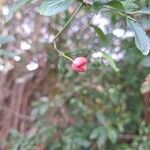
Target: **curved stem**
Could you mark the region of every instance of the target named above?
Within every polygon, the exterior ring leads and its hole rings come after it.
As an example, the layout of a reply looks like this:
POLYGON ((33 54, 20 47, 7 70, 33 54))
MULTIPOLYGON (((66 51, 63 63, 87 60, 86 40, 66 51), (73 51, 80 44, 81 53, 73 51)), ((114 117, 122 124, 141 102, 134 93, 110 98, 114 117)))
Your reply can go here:
POLYGON ((68 56, 67 56, 57 48, 56 40, 58 39, 58 38, 62 33, 68 26, 72 20, 73 20, 76 15, 80 10, 83 6, 84 4, 83 2, 78 8, 72 15, 65 25, 64 26, 57 34, 53 40, 54 48, 60 55, 67 59, 71 61, 73 61, 73 59, 68 56))
POLYGON ((82 7, 83 7, 84 3, 83 2, 73 14, 71 17, 60 31, 58 32, 53 41, 56 41, 57 39, 67 27, 74 18, 78 12, 79 12, 82 7))
POLYGON ((54 40, 53 44, 54 42, 54 47, 57 52, 62 56, 67 59, 71 61, 73 61, 73 59, 67 56, 57 48, 56 42, 54 40))
POLYGON ((130 19, 130 20, 134 20, 132 21, 136 22, 136 20, 127 14, 123 11, 121 11, 110 6, 105 6, 104 8, 117 12, 121 15, 130 19))

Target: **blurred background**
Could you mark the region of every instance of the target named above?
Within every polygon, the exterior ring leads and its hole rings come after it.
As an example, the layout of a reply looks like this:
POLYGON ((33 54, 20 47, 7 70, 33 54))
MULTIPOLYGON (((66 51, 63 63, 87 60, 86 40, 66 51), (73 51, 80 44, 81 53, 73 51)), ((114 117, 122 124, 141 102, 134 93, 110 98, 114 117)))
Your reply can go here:
MULTIPOLYGON (((64 58, 60 57, 54 49, 53 44, 51 44, 53 38, 58 33, 74 11, 77 9, 78 3, 72 5, 67 11, 51 17, 45 17, 40 15, 38 11, 41 1, 35 1, 25 6, 19 11, 12 16, 9 15, 9 8, 16 1, 10 0, 0 0, 0 102, 0 149, 5 150, 150 150, 150 55, 144 56, 136 47, 134 41, 134 34, 126 25, 125 19, 114 12, 107 11, 101 12, 91 10, 88 6, 83 8, 77 15, 71 24, 59 38, 57 42, 59 49, 69 56, 73 58, 80 56, 87 57, 89 62, 87 73, 76 73, 72 71, 70 62, 64 58), (93 28, 89 24, 98 25, 105 34, 107 39, 107 43, 103 43, 94 32, 93 28), (107 58, 102 58, 103 51, 107 54, 107 58)), ((148 35, 150 35, 150 16, 135 15, 134 17, 139 21, 148 35)), ((149 0, 141 0, 136 3, 140 8, 149 6, 149 0)))

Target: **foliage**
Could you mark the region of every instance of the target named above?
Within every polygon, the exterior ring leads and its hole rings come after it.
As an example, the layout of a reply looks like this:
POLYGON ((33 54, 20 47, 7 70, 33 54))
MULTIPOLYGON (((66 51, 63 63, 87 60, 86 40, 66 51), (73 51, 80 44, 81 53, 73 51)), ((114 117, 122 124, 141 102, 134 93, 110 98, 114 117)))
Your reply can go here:
MULTIPOLYGON (((148 55, 148 54, 150 50, 150 40, 143 29, 138 25, 137 21, 130 16, 130 14, 138 13, 139 14, 149 14, 149 9, 147 8, 143 8, 140 10, 135 10, 139 7, 134 3, 136 0, 132 1, 119 1, 115 0, 113 1, 109 1, 105 3, 102 3, 101 0, 94 0, 93 5, 100 5, 101 7, 95 10, 102 11, 106 9, 113 11, 123 16, 128 20, 128 24, 127 24, 134 32, 135 30, 135 43, 138 49, 140 49, 144 55, 148 55)), ((73 0, 56 0, 58 1, 52 0, 44 0, 40 7, 40 9, 39 11, 41 15, 50 16, 54 15, 66 10, 73 2, 73 0)), ((15 12, 21 8, 23 6, 29 2, 31 1, 29 0, 22 0, 24 1, 19 1, 10 8, 10 12, 8 16, 9 20, 12 18, 14 12, 15 12)), ((95 29, 99 36, 103 38, 100 39, 105 40, 104 35, 101 30, 94 26, 95 29), (99 29, 99 33, 98 31, 99 29)), ((85 5, 87 4, 86 2, 85 5)), ((84 4, 84 1, 83 2, 84 4)))
POLYGON ((122 62, 119 63, 120 75, 116 76, 112 70, 108 69, 108 70, 100 65, 98 66, 93 63, 86 74, 83 75, 71 74, 69 68, 67 70, 63 83, 64 87, 62 92, 57 95, 53 101, 49 102, 42 102, 40 101, 33 105, 32 114, 37 121, 32 128, 35 130, 32 134, 28 133, 26 137, 16 138, 16 135, 12 137, 14 147, 20 146, 26 149, 33 149, 34 146, 38 144, 44 144, 46 149, 62 149, 66 150, 87 149, 93 148, 98 149, 116 149, 120 150, 136 149, 140 150, 142 149, 147 150, 150 148, 149 141, 145 135, 149 132, 150 128, 146 125, 141 117, 142 110, 141 105, 141 96, 139 91, 141 84, 143 78, 144 78, 148 71, 145 69, 141 71, 139 67, 139 63, 143 57, 134 51, 128 51, 122 62), (47 111, 53 108, 57 109, 57 114, 60 114, 60 109, 65 105, 67 105, 69 112, 74 119, 73 125, 62 125, 58 124, 54 126, 53 122, 49 122, 46 117, 47 111), (125 140, 122 144, 119 141, 120 136, 126 134, 130 134, 136 136, 131 144, 126 144, 125 140), (60 132, 62 134, 57 137, 52 136, 54 133, 59 135, 60 132), (95 73, 93 76, 93 72, 95 73))
MULTIPOLYGON (((134 14, 145 15, 149 15, 149 8, 139 8, 139 4, 144 3, 135 0, 119 1, 116 0, 112 1, 93 0, 92 3, 87 1, 59 0, 43 0, 39 10, 41 15, 50 16, 66 11, 73 3, 78 6, 78 3, 82 3, 79 8, 66 23, 60 32, 55 37, 53 41, 55 50, 62 56, 59 60, 58 67, 58 79, 63 87, 60 92, 55 95, 52 101, 35 101, 30 115, 35 119, 32 125, 32 130, 23 135, 13 130, 10 132, 11 142, 9 145, 12 150, 23 149, 35 149, 38 144, 44 145, 44 149, 53 150, 71 150, 94 149, 123 150, 129 150, 133 149, 142 150, 149 150, 150 146, 149 139, 147 135, 150 131, 150 127, 144 121, 142 115, 142 97, 140 91, 141 84, 146 76, 150 71, 149 66, 149 56, 145 57, 136 49, 139 49, 144 55, 148 55, 150 50, 150 40, 148 36, 136 19, 134 14), (120 47, 121 47, 119 52, 123 54, 123 58, 115 63, 111 55, 111 52, 99 51, 103 48, 113 49, 109 41, 112 36, 112 46, 115 38, 109 33, 105 33, 98 25, 92 24, 90 19, 89 21, 89 28, 92 27, 98 36, 99 40, 103 47, 98 46, 91 53, 97 52, 98 50, 100 57, 92 59, 91 55, 88 71, 83 74, 78 74, 71 71, 70 67, 66 63, 66 59, 73 60, 69 57, 72 55, 78 56, 78 51, 66 53, 59 50, 56 42, 60 35, 68 26, 80 9, 91 12, 96 14, 100 11, 111 20, 111 28, 115 24, 126 24, 135 34, 135 46, 133 39, 121 39, 120 47), (61 121, 55 117, 61 117, 61 111, 64 106, 69 114, 68 118, 72 118, 69 124, 63 116, 61 121), (55 113, 50 115, 58 121, 49 119, 49 113, 55 108, 55 113), (128 142, 124 136, 127 134, 131 135, 132 139, 128 142)), ((30 1, 22 0, 20 5, 17 3, 12 6, 15 9, 9 8, 14 11, 10 14, 12 15, 23 6, 30 1)), ((1 45, 14 40, 8 36, 6 41, 0 39, 1 45)), ((88 52, 81 51, 82 55, 89 56, 88 52)))

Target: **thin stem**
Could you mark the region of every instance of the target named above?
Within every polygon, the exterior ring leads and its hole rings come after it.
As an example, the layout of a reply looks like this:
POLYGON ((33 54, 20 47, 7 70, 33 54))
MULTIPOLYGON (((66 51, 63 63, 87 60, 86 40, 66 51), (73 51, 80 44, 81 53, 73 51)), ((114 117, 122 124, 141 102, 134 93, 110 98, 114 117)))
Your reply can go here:
POLYGON ((74 18, 78 12, 79 12, 82 7, 83 7, 84 3, 83 2, 73 14, 71 17, 60 31, 58 32, 53 41, 56 41, 57 39, 67 27, 74 18))
POLYGON ((135 11, 127 13, 130 15, 139 14, 143 14, 145 13, 141 13, 140 10, 139 11, 135 11))
POLYGON ((54 43, 54 49, 62 56, 67 59, 71 61, 73 61, 73 59, 67 56, 57 48, 56 42, 54 40, 53 45, 54 43))
POLYGON ((58 32, 53 41, 54 47, 55 50, 62 56, 67 59, 71 61, 73 61, 73 59, 68 56, 67 56, 57 48, 56 39, 57 41, 57 39, 68 26, 72 20, 73 20, 76 15, 80 10, 83 6, 84 4, 83 2, 78 8, 72 15, 70 18, 61 30, 58 32))
POLYGON ((119 14, 130 19, 131 21, 132 19, 135 23, 137 21, 135 19, 131 17, 123 11, 119 11, 119 10, 114 8, 110 6, 105 6, 104 8, 114 11, 118 12, 119 14))
POLYGON ((135 12, 131 12, 127 13, 130 15, 137 14, 140 12, 136 11, 133 11, 135 12))

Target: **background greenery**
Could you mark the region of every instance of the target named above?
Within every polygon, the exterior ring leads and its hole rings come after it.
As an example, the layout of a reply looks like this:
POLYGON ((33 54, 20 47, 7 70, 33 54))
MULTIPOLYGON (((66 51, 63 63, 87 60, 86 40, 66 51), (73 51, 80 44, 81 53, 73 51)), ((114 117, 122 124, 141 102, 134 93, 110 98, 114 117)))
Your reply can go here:
MULTIPOLYGON (((84 56, 88 58, 89 62, 88 67, 88 71, 84 73, 74 73, 71 69, 71 63, 63 57, 59 57, 53 47, 52 43, 48 42, 32 41, 32 50, 36 55, 42 48, 48 55, 48 62, 49 80, 57 79, 55 83, 46 85, 40 91, 41 99, 34 99, 33 103, 30 107, 30 114, 35 120, 29 125, 30 129, 24 134, 20 133, 14 129, 11 129, 9 137, 9 143, 6 139, 5 143, 9 149, 16 150, 19 148, 25 150, 35 150, 38 144, 45 150, 135 150, 150 150, 150 124, 144 118, 143 112, 144 110, 143 101, 144 93, 139 92, 146 77, 150 72, 150 57, 148 53, 150 49, 149 31, 150 25, 150 15, 149 0, 106 1, 100 0, 94 1, 84 1, 85 5, 77 15, 70 25, 59 38, 56 45, 68 56, 74 58, 78 56, 84 56), (96 17, 99 13, 110 21, 106 28, 106 32, 96 24, 94 24, 96 17), (115 36, 112 31, 117 28, 123 28, 125 33, 131 29, 135 34, 135 39, 132 37, 125 38, 125 34, 120 37, 115 36), (55 65, 54 71, 50 67, 51 63, 55 65), (93 54, 97 54, 97 57, 92 58, 93 54), (53 71, 53 77, 50 75, 53 71), (137 20, 136 24, 133 20, 137 20)), ((55 29, 60 31, 70 17, 72 13, 80 5, 81 1, 66 0, 62 1, 44 0, 41 6, 38 2, 27 3, 31 0, 23 0, 11 5, 9 15, 5 17, 5 21, 15 22, 17 18, 12 18, 18 10, 22 9, 39 8, 41 15, 50 16, 50 17, 39 16, 44 19, 42 26, 48 26, 47 22, 50 22, 51 26, 56 26, 55 29), (58 13, 59 15, 51 16, 58 13)), ((17 55, 16 51, 11 52, 2 49, 10 48, 6 42, 12 42, 16 39, 12 36, 0 36, 0 42, 2 45, 1 54, 6 60, 17 55)), ((58 33, 51 28, 45 32, 48 34, 58 33)), ((3 28, 11 28, 11 23, 7 22, 3 28)), ((39 13, 33 11, 32 13, 39 15, 39 13)), ((27 13, 26 17, 30 18, 27 13)), ((35 34, 31 36, 39 36, 35 34)), ((150 86, 148 83, 148 89, 150 86)))

